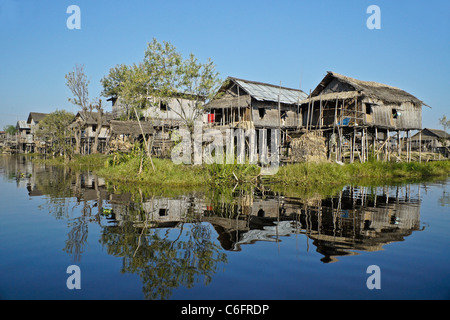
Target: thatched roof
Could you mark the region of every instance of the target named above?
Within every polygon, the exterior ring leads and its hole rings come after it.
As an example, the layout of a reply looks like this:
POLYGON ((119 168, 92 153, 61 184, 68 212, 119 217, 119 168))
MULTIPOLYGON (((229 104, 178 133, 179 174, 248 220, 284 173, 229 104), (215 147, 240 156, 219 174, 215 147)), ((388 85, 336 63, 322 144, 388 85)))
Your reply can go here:
MULTIPOLYGON (((344 76, 334 72, 328 71, 328 73, 311 94, 311 101, 319 100, 322 90, 327 87, 329 83, 335 79, 349 86, 355 90, 351 91, 329 93, 323 94, 321 98, 325 100, 352 98, 356 96, 366 97, 380 100, 387 104, 395 104, 399 105, 406 102, 410 102, 419 107, 423 105, 427 106, 424 102, 407 92, 398 88, 391 86, 371 81, 364 81, 344 76), (341 97, 338 95, 344 95, 341 97)), ((302 103, 306 103, 310 100, 308 99, 302 101, 302 103)))
POLYGON ((140 125, 138 121, 127 121, 111 120, 110 123, 111 132, 114 134, 129 134, 133 136, 138 136, 142 134, 142 131, 146 134, 151 134, 155 131, 152 123, 147 121, 140 121, 140 125), (142 126, 142 130, 141 129, 142 126))
POLYGON ((38 122, 44 118, 47 114, 47 113, 30 112, 27 121, 27 123, 30 124, 32 119, 36 122, 38 122))
MULTIPOLYGON (((80 113, 79 111, 75 117, 76 118, 81 118, 84 124, 91 125, 96 125, 97 123, 98 112, 80 111, 80 113)), ((102 118, 103 125, 107 125, 112 118, 112 114, 107 112, 102 115, 103 119, 102 118)))
MULTIPOLYGON (((421 130, 422 134, 423 137, 428 136, 433 136, 437 138, 446 139, 450 139, 450 134, 443 130, 434 129, 428 128, 423 128, 425 129, 421 130)), ((419 132, 412 136, 412 140, 419 140, 419 133, 421 132, 419 132)))

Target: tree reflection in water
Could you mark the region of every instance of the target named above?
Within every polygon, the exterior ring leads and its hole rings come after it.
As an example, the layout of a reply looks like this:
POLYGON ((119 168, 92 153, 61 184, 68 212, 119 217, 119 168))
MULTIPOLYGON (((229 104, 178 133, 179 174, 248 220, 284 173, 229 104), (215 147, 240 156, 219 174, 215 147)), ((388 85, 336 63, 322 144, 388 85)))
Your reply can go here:
MULTIPOLYGON (((115 186, 109 186, 94 174, 65 168, 40 165, 30 165, 25 160, 2 164, 7 177, 17 180, 18 185, 25 184, 30 196, 45 195, 45 203, 40 207, 58 219, 65 219, 69 230, 63 250, 72 256, 74 261, 80 261, 88 243, 89 226, 94 224, 100 227, 100 243, 110 255, 123 259, 121 273, 137 274, 142 281, 144 294, 147 299, 169 299, 175 288, 182 287, 190 288, 200 283, 208 285, 221 266, 227 263, 227 251, 240 251, 242 246, 261 241, 278 241, 292 234, 303 234, 307 242, 311 240, 323 263, 337 262, 340 256, 357 254, 358 251, 377 251, 390 242, 402 241, 414 232, 420 230, 420 193, 420 185, 365 187, 348 186, 324 195, 316 190, 312 193, 302 192, 295 193, 291 190, 274 192, 264 188, 213 190, 197 194, 184 191, 177 194, 132 189, 117 191, 115 186)), ((440 201, 444 204, 448 202, 448 194, 444 192, 440 201)))

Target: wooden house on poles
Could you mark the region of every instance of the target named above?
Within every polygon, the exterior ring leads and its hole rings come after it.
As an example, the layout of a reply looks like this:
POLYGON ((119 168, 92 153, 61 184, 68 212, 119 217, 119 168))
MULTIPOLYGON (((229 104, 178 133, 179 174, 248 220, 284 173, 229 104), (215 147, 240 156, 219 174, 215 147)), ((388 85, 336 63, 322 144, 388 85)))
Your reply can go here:
POLYGON ((412 143, 412 149, 427 151, 436 152, 447 154, 449 151, 448 147, 450 146, 450 134, 443 130, 433 129, 429 128, 425 128, 411 137, 412 143))
POLYGON ((44 119, 47 114, 48 113, 30 112, 27 120, 27 124, 28 124, 31 130, 30 132, 32 136, 32 140, 31 151, 32 152, 46 153, 46 149, 47 147, 45 141, 41 139, 36 137, 36 130, 40 121, 44 119))
POLYGON ((334 150, 337 161, 343 161, 344 153, 349 156, 352 163, 358 156, 361 162, 366 162, 371 151, 377 158, 382 154, 387 155, 385 159, 390 158, 392 150, 388 147, 397 149, 392 155, 400 159, 401 151, 401 140, 406 141, 407 159, 410 160, 411 150, 411 130, 421 130, 422 122, 422 106, 426 104, 414 96, 398 88, 376 82, 362 81, 332 72, 328 72, 324 78, 310 94, 308 98, 302 101, 300 107, 303 127, 306 131, 313 130, 318 130, 322 132, 328 143, 328 156, 334 150), (401 139, 401 133, 406 134, 406 139, 401 139))
MULTIPOLYGON (((280 129, 281 136, 280 145, 283 146, 287 139, 289 130, 294 130, 301 126, 300 111, 300 101, 304 100, 307 96, 304 92, 298 89, 289 88, 271 84, 228 77, 223 84, 212 101, 205 106, 209 125, 220 128, 263 129, 280 129)), ((270 137, 268 134, 268 144, 270 144, 270 137)))
POLYGON ((75 116, 69 127, 73 132, 78 145, 79 150, 81 154, 89 154, 97 152, 103 153, 107 148, 110 135, 110 121, 112 117, 110 113, 102 113, 86 111, 80 111, 75 116))
POLYGON ((215 97, 206 107, 208 114, 208 123, 219 125, 239 126, 239 124, 246 124, 251 127, 258 128, 276 128, 280 127, 283 129, 299 127, 299 103, 308 96, 299 89, 286 88, 281 86, 229 77, 228 77, 217 93, 215 97))
POLYGON ((170 150, 174 143, 171 137, 172 132, 186 126, 188 123, 196 121, 204 121, 203 116, 203 109, 197 105, 202 105, 204 101, 203 97, 190 94, 181 94, 175 94, 171 97, 160 98, 148 95, 139 107, 134 107, 127 104, 119 97, 112 97, 107 100, 112 102, 112 117, 114 120, 114 128, 112 131, 115 140, 112 146, 113 151, 117 146, 114 144, 123 144, 124 140, 131 144, 138 141, 143 142, 149 138, 147 142, 152 151, 156 156, 163 157, 168 157, 170 154, 170 150), (119 120, 125 122, 128 126, 119 125, 119 120), (138 115, 140 122, 135 120, 138 115), (140 129, 144 127, 144 132, 140 129))

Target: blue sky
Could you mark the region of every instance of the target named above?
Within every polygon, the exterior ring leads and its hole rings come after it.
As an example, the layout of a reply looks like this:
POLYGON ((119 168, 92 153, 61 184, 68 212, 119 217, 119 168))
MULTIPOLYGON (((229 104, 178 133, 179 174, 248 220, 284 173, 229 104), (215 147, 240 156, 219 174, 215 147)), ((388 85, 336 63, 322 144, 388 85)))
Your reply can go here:
POLYGON ((273 1, 263 0, 217 1, 213 0, 155 1, 133 0, 126 1, 110 0, 0 0, 0 130, 7 124, 15 124, 17 120, 26 119, 30 112, 50 112, 60 109, 76 112, 77 108, 67 101, 71 94, 65 85, 64 75, 73 69, 75 64, 83 64, 90 81, 90 95, 92 99, 100 97, 101 88, 100 79, 116 64, 129 64, 142 60, 147 43, 153 39, 169 41, 185 56, 192 52, 202 61, 212 58, 222 78, 229 76, 270 83, 301 89, 307 92, 315 88, 327 71, 332 71, 362 80, 375 81, 398 87, 414 95, 432 107, 423 109, 423 127, 440 128, 438 118, 445 114, 450 116, 447 96, 450 88, 448 77, 450 70, 450 0, 419 1, 363 0, 283 0, 273 1), (66 13, 67 7, 74 4, 79 6, 81 11, 81 30, 69 30, 65 23, 70 15, 66 13), (381 30, 369 30, 365 24, 370 15, 366 11, 369 5, 378 5, 381 11, 381 30))

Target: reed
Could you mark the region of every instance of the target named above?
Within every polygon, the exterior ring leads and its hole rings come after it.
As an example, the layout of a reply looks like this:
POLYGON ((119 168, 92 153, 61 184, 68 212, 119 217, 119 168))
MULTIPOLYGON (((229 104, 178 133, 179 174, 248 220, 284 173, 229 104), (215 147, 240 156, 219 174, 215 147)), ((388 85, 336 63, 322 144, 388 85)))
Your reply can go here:
POLYGON ((448 177, 450 172, 450 160, 429 162, 380 162, 375 160, 364 163, 358 163, 341 165, 336 163, 298 163, 281 166, 276 174, 268 176, 260 176, 260 168, 254 165, 244 164, 176 165, 169 159, 148 158, 140 152, 128 154, 116 154, 108 156, 98 154, 94 155, 78 156, 67 164, 62 159, 40 160, 50 164, 68 165, 74 168, 91 169, 101 176, 114 183, 136 184, 149 187, 174 188, 216 186, 230 186, 261 183, 267 183, 274 185, 300 187, 315 187, 320 188, 359 183, 370 184, 394 183, 404 181, 418 181, 433 177, 448 177))
POLYGON ((334 163, 321 163, 317 164, 311 163, 302 163, 287 165, 279 168, 279 171, 273 176, 268 178, 269 182, 283 184, 304 186, 314 184, 318 185, 327 184, 336 184, 355 183, 360 181, 371 182, 384 182, 401 179, 421 179, 429 177, 441 176, 448 177, 450 172, 450 160, 445 161, 440 161, 424 163, 413 162, 407 163, 402 163, 370 161, 371 162, 348 164, 342 165, 334 163))

